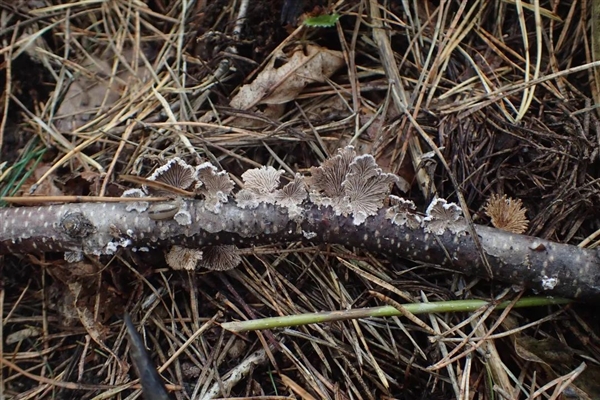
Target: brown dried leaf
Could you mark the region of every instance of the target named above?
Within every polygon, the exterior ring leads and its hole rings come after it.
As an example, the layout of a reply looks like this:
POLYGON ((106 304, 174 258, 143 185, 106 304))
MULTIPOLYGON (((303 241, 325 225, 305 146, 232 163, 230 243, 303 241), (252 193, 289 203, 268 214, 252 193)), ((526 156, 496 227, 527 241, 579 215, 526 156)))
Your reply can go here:
POLYGON ((101 322, 96 320, 92 311, 88 306, 85 301, 79 301, 80 296, 84 296, 82 285, 78 282, 73 282, 68 285, 69 290, 73 295, 73 306, 78 316, 80 321, 92 339, 99 344, 103 343, 109 331, 108 328, 101 324, 101 322))
POLYGON ((45 164, 39 164, 28 179, 24 183, 23 187, 28 189, 22 193, 23 196, 61 196, 64 194, 54 183, 56 176, 53 172, 37 186, 35 192, 31 195, 30 190, 33 186, 52 166, 45 164))
POLYGON ((230 102, 231 107, 239 109, 248 109, 259 104, 283 104, 295 99, 302 90, 308 85, 315 82, 324 82, 338 69, 344 65, 344 59, 342 53, 338 51, 334 51, 312 44, 296 47, 289 57, 281 52, 273 56, 270 61, 252 83, 242 86, 237 94, 230 102), (275 63, 279 63, 284 60, 284 65, 276 67, 275 63))
POLYGON ((514 233, 521 234, 527 230, 529 221, 526 216, 527 209, 522 204, 522 200, 509 198, 505 195, 501 196, 494 194, 489 198, 485 208, 485 212, 487 216, 489 216, 494 227, 514 233))
MULTIPOLYGON (((72 131, 86 124, 92 119, 106 111, 119 100, 126 87, 129 94, 132 92, 132 87, 136 82, 143 83, 151 76, 145 66, 139 67, 135 75, 130 71, 134 69, 126 68, 113 76, 112 65, 97 56, 88 56, 82 66, 84 72, 77 72, 74 80, 69 87, 55 115, 55 124, 59 131, 66 132, 72 131)), ((134 53, 130 49, 121 53, 125 59, 130 60, 134 59, 134 53)), ((113 57, 107 56, 107 60, 113 57)))

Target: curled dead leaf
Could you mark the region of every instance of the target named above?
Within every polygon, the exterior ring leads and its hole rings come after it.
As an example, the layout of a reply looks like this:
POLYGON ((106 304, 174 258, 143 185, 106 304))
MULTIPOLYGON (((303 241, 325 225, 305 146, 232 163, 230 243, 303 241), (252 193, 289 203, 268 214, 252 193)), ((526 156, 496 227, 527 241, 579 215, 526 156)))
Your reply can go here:
POLYGON ((295 99, 302 90, 308 85, 315 82, 324 82, 336 71, 344 65, 343 53, 312 44, 296 47, 289 56, 282 52, 275 54, 259 75, 249 84, 242 86, 237 94, 230 102, 231 107, 245 110, 260 104, 283 104, 295 99), (275 64, 284 62, 280 67, 275 64))

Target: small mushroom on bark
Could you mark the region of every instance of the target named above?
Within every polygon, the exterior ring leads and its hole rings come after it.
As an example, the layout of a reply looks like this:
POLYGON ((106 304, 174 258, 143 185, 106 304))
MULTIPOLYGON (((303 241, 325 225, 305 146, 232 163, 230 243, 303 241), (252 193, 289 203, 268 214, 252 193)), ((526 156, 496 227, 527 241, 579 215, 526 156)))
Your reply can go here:
POLYGON ((338 154, 327 160, 319 167, 311 169, 312 177, 308 180, 311 191, 310 198, 312 202, 322 206, 331 206, 335 211, 337 215, 345 215, 352 214, 354 225, 361 225, 368 217, 374 215, 382 208, 384 201, 391 191, 391 185, 398 182, 397 176, 382 171, 378 166, 373 156, 369 155, 356 156, 353 146, 347 146, 346 148, 338 150, 338 154))
POLYGON ((405 226, 411 229, 416 229, 420 227, 423 219, 417 214, 417 209, 415 204, 413 201, 404 199, 398 196, 390 195, 389 198, 390 202, 390 206, 386 211, 386 218, 391 220, 395 224, 401 226, 405 226))
MULTIPOLYGON (((147 178, 148 180, 161 182, 174 187, 185 190, 191 187, 195 180, 195 169, 179 157, 174 157, 167 162, 167 163, 155 170, 153 174, 147 178)), ((148 187, 147 190, 154 195, 163 196, 172 196, 172 193, 164 190, 148 187)))
POLYGON ((492 225, 497 228, 510 232, 520 234, 524 233, 527 230, 529 221, 526 216, 527 209, 524 207, 520 199, 514 199, 510 198, 505 195, 501 196, 494 194, 489 198, 485 208, 485 212, 487 216, 491 218, 492 225))
MULTIPOLYGON (((147 210, 150 204, 146 201, 141 200, 129 203, 128 203, 126 207, 127 211, 132 211, 143 212, 147 210)), ((146 193, 142 189, 136 188, 126 190, 122 193, 121 197, 128 198, 138 198, 142 199, 146 197, 146 193)))
POLYGON ((349 166, 346 178, 342 183, 345 196, 349 204, 349 208, 352 212, 354 225, 359 225, 363 223, 368 216, 373 216, 383 207, 383 203, 390 193, 392 185, 399 180, 394 174, 385 173, 378 166, 373 156, 368 154, 356 157, 349 166))
POLYGON ((193 271, 201 260, 203 259, 203 252, 199 250, 184 247, 175 245, 171 247, 165 258, 166 262, 172 269, 177 270, 184 270, 193 271))
POLYGON ((457 233, 465 230, 466 226, 464 222, 462 222, 462 211, 460 207, 454 203, 448 203, 445 199, 435 198, 430 204, 426 211, 426 216, 423 220, 424 229, 426 232, 433 233, 437 235, 442 235, 446 229, 447 229, 454 233, 457 233))
POLYGON ((232 191, 234 186, 234 182, 229 177, 226 171, 217 171, 217 167, 207 162, 197 167, 196 170, 197 183, 195 188, 197 193, 202 194, 205 200, 205 207, 209 210, 218 213, 220 209, 221 205, 228 202, 228 197, 232 191))
POLYGON ((203 256, 201 260, 199 260, 198 265, 203 268, 216 271, 223 271, 232 269, 236 267, 240 264, 241 260, 239 253, 239 249, 233 245, 219 245, 215 246, 204 247, 202 252, 203 256))
POLYGON ((253 192, 263 195, 267 195, 273 193, 278 187, 280 183, 280 178, 284 171, 282 170, 277 170, 271 166, 264 166, 262 167, 248 170, 241 175, 244 182, 245 187, 253 192))

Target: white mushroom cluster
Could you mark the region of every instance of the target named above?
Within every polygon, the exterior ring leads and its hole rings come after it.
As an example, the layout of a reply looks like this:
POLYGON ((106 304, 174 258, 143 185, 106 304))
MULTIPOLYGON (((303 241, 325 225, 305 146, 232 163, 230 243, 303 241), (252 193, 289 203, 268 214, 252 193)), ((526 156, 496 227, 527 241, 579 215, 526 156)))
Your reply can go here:
POLYGON ((303 176, 299 174, 295 175, 294 179, 280 189, 280 178, 284 171, 282 170, 277 170, 271 166, 264 166, 262 167, 248 170, 241 175, 245 186, 236 195, 236 202, 239 207, 252 209, 258 207, 259 203, 276 204, 287 210, 290 217, 293 218, 300 216, 301 212, 301 205, 307 197, 307 191, 303 176))
POLYGON ((310 198, 313 203, 322 206, 331 206, 338 215, 347 215, 352 214, 354 225, 361 225, 370 216, 377 214, 390 194, 392 185, 398 182, 398 177, 393 174, 383 172, 378 166, 373 156, 368 154, 357 156, 353 146, 349 146, 338 150, 338 154, 325 161, 321 166, 311 168, 312 177, 309 181, 310 193, 310 198))
MULTIPOLYGON (((204 200, 204 208, 218 215, 222 204, 227 203, 234 186, 233 182, 225 171, 218 171, 216 167, 207 161, 194 168, 179 157, 175 157, 155 170, 147 179, 148 184, 139 189, 130 189, 122 195, 126 197, 146 197, 150 195, 160 197, 176 198, 172 202, 158 203, 148 206, 148 202, 135 202, 128 206, 128 211, 148 212, 150 218, 160 223, 172 220, 182 226, 192 225, 192 215, 186 210, 181 208, 183 203, 180 196, 191 197, 201 196, 204 200)), ((165 258, 167 263, 171 268, 179 270, 194 270, 198 266, 213 270, 226 270, 236 267, 241 260, 236 246, 228 245, 206 246, 200 249, 196 249, 175 245, 168 250, 165 258)))
MULTIPOLYGON (((396 225, 410 229, 423 229, 428 233, 441 235, 448 230, 454 233, 464 232, 465 226, 459 206, 442 199, 434 199, 424 214, 418 213, 414 202, 390 194, 392 187, 399 182, 398 176, 382 171, 371 154, 357 155, 352 146, 347 146, 325 161, 318 167, 312 167, 310 178, 297 173, 287 184, 282 186, 281 179, 285 172, 269 165, 247 170, 241 176, 244 185, 234 196, 236 206, 242 209, 256 209, 261 203, 276 205, 292 219, 301 222, 308 207, 331 207, 336 215, 351 216, 354 225, 362 225, 369 217, 377 215, 387 202, 385 217, 396 225)), ((127 206, 130 211, 147 212, 156 223, 169 223, 173 221, 182 226, 192 226, 193 218, 180 197, 199 197, 203 199, 202 208, 219 221, 222 206, 228 202, 235 185, 226 171, 221 171, 208 161, 194 167, 175 156, 146 179, 148 184, 139 189, 131 189, 123 194, 128 197, 139 197, 140 201, 127 206), (147 195, 176 198, 172 201, 149 205, 141 199, 147 195)), ((226 270, 236 267, 241 261, 238 247, 231 245, 216 245, 195 249, 173 245, 166 257, 167 264, 176 269, 194 270, 197 266, 214 270, 226 270)), ((202 228, 212 232, 209 226, 202 228)))

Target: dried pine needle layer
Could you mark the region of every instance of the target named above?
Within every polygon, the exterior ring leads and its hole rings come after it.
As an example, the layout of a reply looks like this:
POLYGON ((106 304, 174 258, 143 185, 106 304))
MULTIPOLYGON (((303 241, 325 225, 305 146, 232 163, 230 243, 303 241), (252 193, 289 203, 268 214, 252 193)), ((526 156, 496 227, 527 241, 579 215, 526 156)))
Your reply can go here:
MULTIPOLYGON (((465 222, 474 221, 483 235, 465 272, 478 263, 486 247, 485 232, 498 232, 482 225, 493 223, 535 236, 523 250, 541 259, 554 251, 554 242, 596 247, 599 214, 597 106, 597 49, 595 4, 563 1, 515 2, 477 1, 409 2, 345 1, 326 5, 306 0, 301 18, 339 14, 332 28, 281 27, 282 11, 289 2, 201 1, 66 2, 57 0, 3 2, 0 135, 0 196, 35 195, 42 208, 44 196, 130 196, 130 209, 106 217, 139 214, 144 222, 182 232, 195 226, 187 204, 202 204, 204 216, 245 205, 248 216, 258 208, 323 218, 307 203, 320 203, 330 220, 356 230, 371 222, 442 239, 427 250, 452 249, 451 232, 425 233, 422 219, 451 212, 460 205, 465 222), (320 182, 316 168, 350 143, 359 157, 370 153, 392 191, 374 205, 335 200, 337 185, 322 185, 319 194, 302 191, 320 182), (186 183, 192 170, 167 178, 159 169, 176 157, 190 165, 201 182, 186 183), (275 204, 263 205, 264 192, 245 186, 266 177, 266 189, 279 177, 275 204), (523 204, 521 211, 485 209, 495 193, 523 204), (168 199, 155 204, 140 197, 166 195, 168 199)), ((246 248, 223 243, 185 252, 170 246, 149 252, 115 244, 129 234, 119 222, 95 245, 100 254, 108 242, 115 243, 112 255, 39 253, 1 256, 2 373, 0 391, 6 398, 139 398, 122 315, 129 313, 172 395, 178 398, 283 397, 338 399, 418 398, 443 399, 554 398, 575 394, 581 398, 600 398, 596 365, 600 357, 596 314, 580 306, 495 310, 494 303, 532 294, 518 286, 453 272, 438 259, 412 261, 379 251, 375 238, 332 241, 326 230, 293 233, 293 241, 282 241, 283 234, 272 234, 277 243, 246 248), (233 335, 219 327, 224 322, 325 311, 339 312, 390 304, 437 301, 481 297, 493 305, 477 312, 363 319, 233 335), (189 268, 234 266, 229 271, 202 273, 189 268)), ((561 288, 553 278, 535 271, 537 289, 561 288)), ((96 235, 94 227, 74 218, 71 233, 96 235)), ((68 204, 65 209, 93 210, 98 204, 68 204)), ((596 250, 575 249, 571 260, 596 250)), ((599 286, 586 280, 571 291, 599 286)), ((83 237, 68 237, 82 250, 83 237)), ((565 267, 560 276, 581 277, 565 267)), ((32 228, 16 220, 19 233, 32 228)), ((505 231, 502 237, 522 237, 505 231)))

